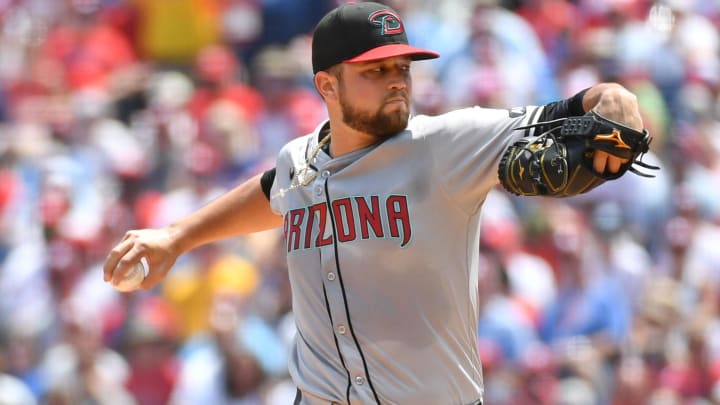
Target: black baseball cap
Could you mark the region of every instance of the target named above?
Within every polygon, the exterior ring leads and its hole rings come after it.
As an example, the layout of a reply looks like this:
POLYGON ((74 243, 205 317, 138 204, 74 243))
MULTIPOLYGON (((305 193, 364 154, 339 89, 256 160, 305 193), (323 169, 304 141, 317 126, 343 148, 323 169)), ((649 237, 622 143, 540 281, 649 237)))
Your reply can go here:
POLYGON ((396 56, 409 56, 414 60, 433 59, 439 57, 438 53, 422 49, 409 45, 403 23, 398 14, 391 8, 382 4, 370 2, 344 4, 332 10, 322 18, 317 25, 313 35, 312 46, 312 61, 314 73, 325 70, 339 63, 346 63, 370 61, 396 56))

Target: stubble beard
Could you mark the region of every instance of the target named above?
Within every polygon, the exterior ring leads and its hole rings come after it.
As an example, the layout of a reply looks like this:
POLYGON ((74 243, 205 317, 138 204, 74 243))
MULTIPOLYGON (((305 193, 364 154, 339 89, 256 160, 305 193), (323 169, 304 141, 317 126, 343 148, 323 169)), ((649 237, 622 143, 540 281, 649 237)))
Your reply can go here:
POLYGON ((395 109, 389 112, 382 111, 387 106, 384 104, 374 112, 361 111, 353 106, 344 96, 343 92, 341 92, 339 98, 344 123, 351 128, 358 131, 375 136, 379 140, 384 140, 393 136, 406 129, 409 119, 409 112, 405 109, 395 109))

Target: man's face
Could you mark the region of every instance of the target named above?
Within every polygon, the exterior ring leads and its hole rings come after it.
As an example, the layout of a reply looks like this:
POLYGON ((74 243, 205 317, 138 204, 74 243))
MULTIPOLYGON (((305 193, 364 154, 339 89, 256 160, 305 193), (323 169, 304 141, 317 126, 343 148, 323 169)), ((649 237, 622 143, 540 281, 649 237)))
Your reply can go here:
POLYGON ((339 83, 339 102, 345 124, 354 129, 384 139, 399 133, 407 127, 410 110, 411 82, 410 69, 411 58, 407 57, 393 57, 371 62, 349 63, 340 66, 339 83))

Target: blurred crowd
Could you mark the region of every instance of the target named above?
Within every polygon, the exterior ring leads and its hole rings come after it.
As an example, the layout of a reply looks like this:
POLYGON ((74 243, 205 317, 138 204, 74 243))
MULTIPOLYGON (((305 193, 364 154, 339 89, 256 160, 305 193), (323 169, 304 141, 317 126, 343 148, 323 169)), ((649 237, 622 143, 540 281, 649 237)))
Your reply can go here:
MULTIPOLYGON (((337 0, 0 0, 0 404, 274 405, 291 403, 296 392, 285 367, 294 331, 281 231, 269 231, 202 247, 182 256, 163 284, 153 290, 124 294, 103 283, 101 265, 110 248, 130 229, 163 226, 273 165, 275 154, 286 141, 311 131, 327 114, 311 83, 310 38, 313 26, 337 0)), ((485 202, 481 240, 479 351, 484 367, 487 405, 681 405, 720 404, 720 3, 716 0, 387 0, 404 18, 411 43, 442 53, 441 59, 413 64, 415 114, 436 114, 463 106, 507 107, 542 103, 568 96, 599 81, 618 81, 637 94, 645 124, 655 139, 644 161, 663 167, 653 180, 629 174, 581 196, 568 199, 517 198, 496 189, 485 202)))

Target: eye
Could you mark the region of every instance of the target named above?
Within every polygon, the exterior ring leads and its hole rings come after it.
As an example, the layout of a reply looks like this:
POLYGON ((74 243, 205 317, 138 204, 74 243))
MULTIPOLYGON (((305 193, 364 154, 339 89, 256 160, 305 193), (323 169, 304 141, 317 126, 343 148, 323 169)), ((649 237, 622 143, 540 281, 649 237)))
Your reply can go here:
POLYGON ((365 70, 363 74, 368 77, 373 78, 380 77, 385 74, 386 70, 384 67, 380 66, 374 66, 376 67, 371 67, 366 70, 365 70))

